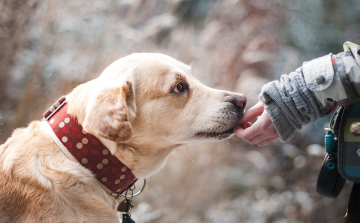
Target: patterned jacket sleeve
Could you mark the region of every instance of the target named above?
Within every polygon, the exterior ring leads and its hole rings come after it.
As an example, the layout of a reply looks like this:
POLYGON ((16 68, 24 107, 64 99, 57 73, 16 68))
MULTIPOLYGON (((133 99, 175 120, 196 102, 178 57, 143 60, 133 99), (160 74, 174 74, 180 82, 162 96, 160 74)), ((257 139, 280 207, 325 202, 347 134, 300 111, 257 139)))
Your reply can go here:
POLYGON ((333 109, 337 103, 341 105, 346 105, 360 100, 360 47, 350 42, 344 42, 344 52, 336 55, 330 54, 305 63, 294 72, 287 75, 282 75, 279 81, 274 81, 264 85, 260 94, 260 99, 263 101, 273 123, 282 141, 286 141, 292 138, 296 131, 301 129, 301 127, 322 117, 333 109))
POLYGON ((318 72, 314 75, 318 69, 316 67, 316 63, 312 66, 307 67, 308 63, 304 63, 303 68, 303 74, 306 82, 309 89, 313 91, 318 100, 324 104, 328 101, 331 100, 337 101, 340 105, 347 105, 360 100, 360 47, 354 43, 348 42, 344 42, 344 52, 336 55, 331 55, 331 61, 333 69, 331 72, 325 73, 318 72), (320 84, 314 83, 313 78, 320 78, 323 74, 325 78, 329 83, 328 85, 324 84, 320 84), (305 71, 305 70, 309 70, 314 67, 315 72, 305 71), (314 87, 310 85, 316 85, 314 87))

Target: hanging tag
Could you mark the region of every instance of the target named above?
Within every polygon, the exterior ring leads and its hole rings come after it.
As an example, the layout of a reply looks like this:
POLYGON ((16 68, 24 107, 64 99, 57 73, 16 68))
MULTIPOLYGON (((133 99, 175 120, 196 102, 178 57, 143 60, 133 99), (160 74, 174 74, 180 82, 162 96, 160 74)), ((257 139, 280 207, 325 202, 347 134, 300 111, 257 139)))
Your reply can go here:
POLYGON ((135 223, 135 222, 128 213, 124 214, 123 215, 122 223, 135 223))
POLYGON ((126 199, 120 203, 117 208, 117 211, 120 212, 129 212, 130 209, 134 207, 131 203, 132 203, 132 200, 128 199, 126 199))
POLYGON ((124 200, 118 205, 117 210, 119 212, 128 212, 129 210, 128 211, 128 206, 126 200, 124 200))

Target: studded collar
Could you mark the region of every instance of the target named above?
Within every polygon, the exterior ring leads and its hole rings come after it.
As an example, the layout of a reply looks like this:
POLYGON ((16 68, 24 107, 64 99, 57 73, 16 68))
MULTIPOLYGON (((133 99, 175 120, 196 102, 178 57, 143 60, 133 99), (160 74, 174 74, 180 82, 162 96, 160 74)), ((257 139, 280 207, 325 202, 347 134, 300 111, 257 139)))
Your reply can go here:
POLYGON ((69 158, 78 162, 84 167, 90 170, 96 178, 103 186, 105 190, 115 197, 122 193, 137 181, 137 178, 132 174, 131 170, 127 167, 116 157, 112 155, 108 148, 105 147, 95 136, 85 132, 82 127, 75 118, 71 117, 70 113, 68 112, 66 100, 65 96, 63 96, 44 113, 44 119, 47 120, 52 130, 50 134, 55 142, 59 147, 69 158))

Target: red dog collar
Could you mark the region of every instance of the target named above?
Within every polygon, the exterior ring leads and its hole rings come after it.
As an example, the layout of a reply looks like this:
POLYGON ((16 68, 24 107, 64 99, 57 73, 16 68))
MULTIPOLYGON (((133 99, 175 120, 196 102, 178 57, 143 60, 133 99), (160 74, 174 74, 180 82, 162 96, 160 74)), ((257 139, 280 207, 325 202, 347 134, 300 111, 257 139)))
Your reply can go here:
MULTIPOLYGON (((78 124, 77 119, 72 118, 70 114, 67 111, 67 107, 66 98, 63 96, 44 113, 44 118, 47 120, 56 136, 61 143, 80 164, 91 171, 99 182, 100 182, 111 191, 116 194, 120 194, 138 180, 132 173, 131 170, 124 165, 117 157, 113 156, 110 152, 94 135, 84 132, 82 126, 78 124)), ((68 155, 67 151, 63 152, 68 155)))

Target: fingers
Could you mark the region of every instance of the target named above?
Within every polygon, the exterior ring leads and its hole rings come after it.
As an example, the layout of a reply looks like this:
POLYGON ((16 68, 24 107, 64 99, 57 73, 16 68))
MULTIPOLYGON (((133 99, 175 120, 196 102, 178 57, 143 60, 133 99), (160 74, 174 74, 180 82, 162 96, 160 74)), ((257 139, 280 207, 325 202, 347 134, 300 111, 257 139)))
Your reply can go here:
POLYGON ((253 138, 247 141, 252 145, 256 144, 258 145, 264 142, 266 142, 271 139, 276 139, 278 138, 276 134, 271 134, 265 133, 261 134, 260 134, 253 138))
POLYGON ((253 145, 256 144, 257 144, 270 138, 272 137, 270 135, 270 137, 266 134, 260 134, 248 140, 249 143, 253 145))
POLYGON ((279 138, 278 134, 274 127, 274 126, 271 121, 269 116, 265 110, 260 117, 250 126, 246 128, 245 129, 245 124, 241 124, 239 125, 234 129, 234 133, 239 137, 253 145, 257 144, 259 146, 264 146, 279 138))
POLYGON ((253 131, 246 131, 246 129, 239 129, 236 133, 235 131, 236 135, 237 135, 249 143, 253 145, 255 145, 255 144, 261 147, 265 146, 278 139, 279 139, 279 137, 276 133, 274 134, 270 134, 258 132, 255 136, 253 133, 253 131))
POLYGON ((273 137, 266 140, 258 143, 257 145, 261 147, 265 146, 276 140, 280 139, 279 138, 278 136, 274 137, 273 137))
POLYGON ((262 102, 258 102, 258 103, 246 111, 243 118, 238 125, 234 129, 234 133, 239 137, 253 145, 255 144, 259 146, 265 146, 279 138, 278 134, 274 126, 268 113, 264 108, 264 104, 262 102), (257 117, 259 118, 252 124, 249 121, 257 117))
POLYGON ((264 106, 263 102, 259 101, 259 102, 247 110, 246 111, 240 123, 244 123, 248 122, 253 119, 262 114, 264 110, 264 106))
POLYGON ((261 134, 255 126, 255 129, 253 124, 252 126, 250 122, 250 125, 246 128, 242 128, 241 125, 239 125, 234 129, 234 133, 239 137, 246 141, 248 141, 253 138, 260 134, 261 134))

